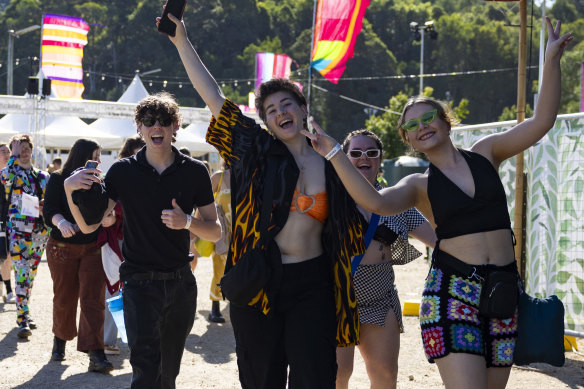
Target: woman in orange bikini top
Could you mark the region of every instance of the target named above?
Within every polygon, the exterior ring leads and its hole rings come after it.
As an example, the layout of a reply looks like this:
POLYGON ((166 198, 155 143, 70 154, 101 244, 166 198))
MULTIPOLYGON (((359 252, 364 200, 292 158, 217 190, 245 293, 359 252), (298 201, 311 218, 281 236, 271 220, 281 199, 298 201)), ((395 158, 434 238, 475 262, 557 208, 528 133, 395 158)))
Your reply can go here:
POLYGON ((312 195, 303 194, 296 188, 294 192, 292 204, 290 208, 290 212, 296 211, 307 215, 322 223, 324 223, 328 216, 328 197, 326 192, 323 192, 312 195))

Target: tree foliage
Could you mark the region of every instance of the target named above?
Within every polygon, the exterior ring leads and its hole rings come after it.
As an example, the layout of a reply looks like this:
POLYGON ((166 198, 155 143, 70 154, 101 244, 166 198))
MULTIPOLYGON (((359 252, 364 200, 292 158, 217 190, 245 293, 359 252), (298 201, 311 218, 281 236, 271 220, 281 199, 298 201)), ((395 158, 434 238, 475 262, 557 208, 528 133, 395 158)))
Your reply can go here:
MULTIPOLYGON (((357 38, 354 54, 338 84, 332 84, 312 70, 311 115, 338 139, 350 131, 366 126, 379 133, 386 144, 388 154, 393 156, 405 150, 394 132, 397 115, 372 111, 371 106, 384 106, 399 113, 407 97, 418 93, 421 43, 414 40, 409 24, 414 21, 421 24, 433 19, 438 35, 437 41, 424 36, 424 85, 435 97, 458 102, 455 108, 468 124, 494 121, 510 115, 516 102, 519 20, 517 3, 487 2, 472 0, 373 0, 366 13, 362 31, 357 38)), ((17 30, 42 22, 42 14, 49 12, 83 17, 91 26, 84 54, 84 99, 115 100, 123 93, 136 71, 162 70, 142 78, 150 93, 164 89, 176 95, 182 105, 203 106, 203 102, 192 88, 174 47, 166 37, 156 31, 154 20, 161 12, 160 2, 145 0, 92 0, 0 0, 0 31, 17 30)), ((307 95, 310 53, 312 40, 313 0, 190 0, 184 13, 190 39, 208 68, 219 82, 227 96, 240 104, 247 104, 248 93, 253 90, 256 51, 270 51, 288 54, 293 58, 292 78, 302 84, 307 95)), ((580 71, 584 50, 584 43, 575 41, 568 49, 563 59, 563 92, 560 113, 577 112, 580 102, 580 71)), ((16 39, 13 56, 19 60, 14 71, 14 93, 25 93, 27 77, 38 73, 40 29, 16 39)), ((548 15, 555 19, 561 17, 565 23, 562 31, 570 31, 578 38, 584 36, 584 0, 556 0, 548 15)), ((531 18, 528 33, 528 85, 533 85, 538 76, 537 65, 541 24, 531 18)), ((0 44, 0 94, 6 90, 6 44, 0 44)), ((532 14, 537 15, 541 12, 535 6, 532 14)))

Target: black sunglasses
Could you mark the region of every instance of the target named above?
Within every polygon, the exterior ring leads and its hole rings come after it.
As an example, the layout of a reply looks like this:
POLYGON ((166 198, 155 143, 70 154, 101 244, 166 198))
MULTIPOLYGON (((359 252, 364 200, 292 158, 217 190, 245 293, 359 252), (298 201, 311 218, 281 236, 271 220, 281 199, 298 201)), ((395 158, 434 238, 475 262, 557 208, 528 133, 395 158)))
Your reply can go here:
POLYGON ((355 149, 351 149, 353 150, 349 150, 348 154, 350 157, 355 159, 360 158, 364 155, 368 158, 376 158, 380 156, 380 150, 378 149, 371 149, 365 150, 355 149))
POLYGON ((146 116, 139 119, 140 121, 144 126, 151 127, 153 127, 157 120, 161 126, 165 127, 170 125, 173 121, 172 117, 167 115, 162 115, 160 116, 146 116))

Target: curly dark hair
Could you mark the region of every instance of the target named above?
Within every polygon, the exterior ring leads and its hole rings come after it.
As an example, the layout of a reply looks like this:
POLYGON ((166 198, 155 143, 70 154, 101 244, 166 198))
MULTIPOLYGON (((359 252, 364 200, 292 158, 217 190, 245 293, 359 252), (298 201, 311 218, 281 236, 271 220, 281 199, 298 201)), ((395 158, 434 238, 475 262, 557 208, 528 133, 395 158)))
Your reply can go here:
POLYGON ((263 106, 266 99, 271 95, 278 92, 288 92, 300 106, 307 106, 307 102, 306 99, 296 84, 287 79, 280 78, 276 78, 263 83, 258 87, 255 93, 255 104, 256 110, 264 123, 266 120, 266 113, 263 106))
MULTIPOLYGON (((167 115, 171 117, 173 123, 178 121, 179 125, 179 129, 182 120, 182 116, 179 111, 179 106, 175 97, 171 94, 167 92, 161 92, 148 96, 142 99, 135 108, 134 112, 135 114, 135 121, 138 126, 142 118, 148 115, 167 115)), ((176 131, 173 135, 173 142, 175 141, 176 131)))

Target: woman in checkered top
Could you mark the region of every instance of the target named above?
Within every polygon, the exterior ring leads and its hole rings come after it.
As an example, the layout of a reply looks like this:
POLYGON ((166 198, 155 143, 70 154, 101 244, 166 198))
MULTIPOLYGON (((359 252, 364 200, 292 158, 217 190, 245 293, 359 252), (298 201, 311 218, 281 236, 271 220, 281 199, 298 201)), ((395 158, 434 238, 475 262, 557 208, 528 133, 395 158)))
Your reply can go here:
MULTIPOLYGON (((363 258, 354 275, 354 284, 359 314, 361 343, 359 349, 365 361, 369 378, 371 382, 371 387, 396 387, 398 366, 398 358, 400 342, 400 332, 404 331, 403 327, 400 302, 395 285, 394 265, 407 264, 422 254, 408 243, 408 233, 429 246, 433 246, 436 239, 435 234, 429 222, 414 208, 394 216, 380 217, 378 226, 363 258)), ((382 143, 376 135, 366 130, 357 130, 350 133, 343 142, 343 149, 352 163, 370 183, 380 190, 382 186, 376 181, 381 164, 383 153, 382 143)), ((337 389, 347 388, 353 367, 354 347, 337 347, 337 389)), ((369 221, 371 213, 359 207, 362 214, 369 221)))

